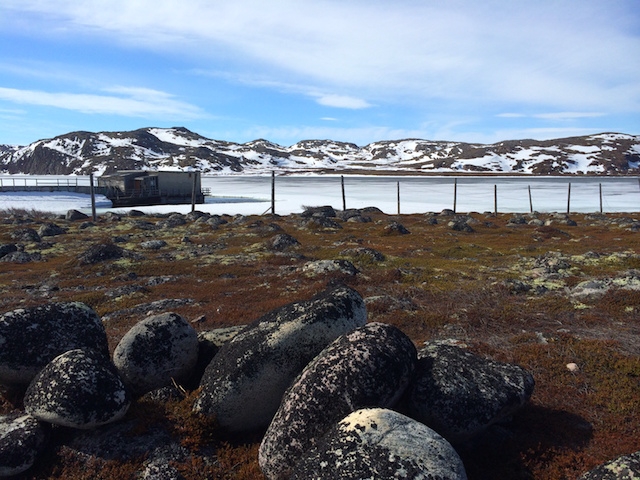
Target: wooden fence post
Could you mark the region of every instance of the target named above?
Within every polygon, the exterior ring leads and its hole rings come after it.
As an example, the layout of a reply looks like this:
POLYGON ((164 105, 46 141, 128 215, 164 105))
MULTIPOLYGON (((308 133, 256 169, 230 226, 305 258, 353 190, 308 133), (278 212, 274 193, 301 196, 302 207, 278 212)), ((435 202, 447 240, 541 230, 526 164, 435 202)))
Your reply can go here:
POLYGON ((497 202, 497 184, 494 184, 494 215, 497 215, 498 211, 497 202))
POLYGON ((94 187, 94 176, 92 172, 89 176, 90 184, 91 205, 92 215, 92 219, 95 223, 97 219, 96 210, 95 194, 94 187))
POLYGON ((599 191, 600 209, 600 213, 604 212, 603 211, 603 200, 602 189, 602 185, 603 184, 599 183, 599 191))
POLYGON ((272 171, 271 194, 271 211, 272 215, 275 215, 275 171, 272 171))
POLYGON ((454 191, 453 208, 453 212, 456 213, 457 199, 457 178, 455 178, 454 181, 454 191))
POLYGON ((571 182, 569 182, 568 187, 568 191, 567 208, 567 214, 571 213, 570 212, 570 206, 571 188, 571 182))
POLYGON ((191 212, 195 212, 196 192, 197 180, 198 172, 193 171, 193 176, 192 188, 191 203, 191 212))
POLYGON ((345 192, 344 177, 345 176, 341 175, 341 187, 342 195, 343 211, 346 210, 346 201, 345 192))
POLYGON ((400 215, 400 183, 398 180, 397 185, 397 214, 400 215))
POLYGON ((532 201, 531 188, 529 184, 528 186, 528 191, 529 201, 530 209, 530 213, 533 213, 533 206, 532 201))

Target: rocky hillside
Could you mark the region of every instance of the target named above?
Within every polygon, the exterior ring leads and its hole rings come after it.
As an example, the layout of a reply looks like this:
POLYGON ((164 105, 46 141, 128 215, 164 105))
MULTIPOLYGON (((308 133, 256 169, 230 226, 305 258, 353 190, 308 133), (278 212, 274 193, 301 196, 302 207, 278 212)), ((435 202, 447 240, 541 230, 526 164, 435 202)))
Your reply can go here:
POLYGON ((40 140, 24 147, 0 146, 0 169, 6 174, 103 174, 125 169, 197 169, 207 174, 254 174, 267 173, 274 169, 292 172, 429 173, 512 173, 544 175, 549 174, 602 174, 611 175, 637 173, 640 167, 640 136, 611 133, 543 141, 529 140, 507 141, 489 145, 413 139, 375 142, 365 146, 327 140, 308 140, 286 147, 261 139, 242 144, 208 139, 186 129, 180 128, 146 128, 128 132, 73 132, 50 139, 40 140))

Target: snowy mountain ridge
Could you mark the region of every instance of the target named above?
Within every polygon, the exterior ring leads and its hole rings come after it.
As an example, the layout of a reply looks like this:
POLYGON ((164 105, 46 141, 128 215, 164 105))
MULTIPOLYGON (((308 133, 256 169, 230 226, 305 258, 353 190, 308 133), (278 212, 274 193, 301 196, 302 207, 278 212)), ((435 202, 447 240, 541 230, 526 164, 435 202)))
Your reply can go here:
POLYGON ((327 140, 306 140, 287 147, 261 139, 242 144, 209 139, 182 127, 169 128, 146 128, 124 132, 73 132, 50 139, 40 140, 23 147, 0 146, 0 170, 6 174, 62 175, 95 173, 99 175, 120 170, 146 169, 153 170, 198 170, 206 174, 230 175, 235 174, 267 174, 274 170, 280 173, 378 173, 440 174, 444 173, 561 174, 637 174, 640 170, 640 136, 616 133, 608 133, 543 141, 529 140, 515 140, 486 145, 460 142, 413 139, 375 142, 362 147, 349 143, 327 140))

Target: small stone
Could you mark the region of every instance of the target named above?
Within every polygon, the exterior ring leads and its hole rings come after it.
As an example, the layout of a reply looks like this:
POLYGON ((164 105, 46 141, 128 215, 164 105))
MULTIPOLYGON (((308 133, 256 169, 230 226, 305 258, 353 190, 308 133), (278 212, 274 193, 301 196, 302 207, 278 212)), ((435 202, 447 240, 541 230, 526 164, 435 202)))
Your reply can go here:
POLYGON ((575 363, 568 363, 566 366, 567 370, 568 370, 571 372, 575 372, 579 371, 579 368, 577 364, 575 363))

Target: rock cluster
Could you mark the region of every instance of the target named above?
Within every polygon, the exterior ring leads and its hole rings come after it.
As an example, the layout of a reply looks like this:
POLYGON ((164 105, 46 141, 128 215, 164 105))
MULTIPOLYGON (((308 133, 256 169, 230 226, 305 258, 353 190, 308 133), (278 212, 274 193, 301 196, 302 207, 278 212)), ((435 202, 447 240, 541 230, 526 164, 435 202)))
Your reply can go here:
MULTIPOLYGON (((48 305, 8 312, 0 317, 0 383, 5 386, 27 385, 23 412, 0 416, 0 476, 12 476, 28 470, 46 447, 50 424, 66 427, 78 432, 70 441, 93 455, 95 449, 109 448, 114 458, 123 458, 137 430, 135 419, 125 416, 132 401, 147 392, 159 392, 179 382, 190 388, 201 387, 193 409, 214 418, 222 428, 232 432, 264 432, 257 459, 266 479, 302 479, 419 478, 466 479, 465 469, 456 451, 457 445, 476 437, 494 423, 505 421, 526 403, 535 387, 532 376, 519 366, 487 360, 456 346, 430 342, 418 351, 410 339, 395 326, 367 321, 365 302, 356 290, 343 285, 334 285, 309 300, 285 305, 243 327, 197 334, 189 322, 171 312, 146 317, 125 334, 111 358, 100 319, 88 306, 77 303, 48 305), (100 440, 89 448, 89 436, 100 440)), ((163 432, 155 430, 140 434, 153 443, 142 477, 177 474, 170 462, 190 454, 163 432)), ((620 459, 615 465, 637 474, 637 454, 620 459)), ((584 478, 616 478, 607 465, 586 474, 584 478)), ((145 451, 146 447, 136 444, 135 450, 145 451)))

